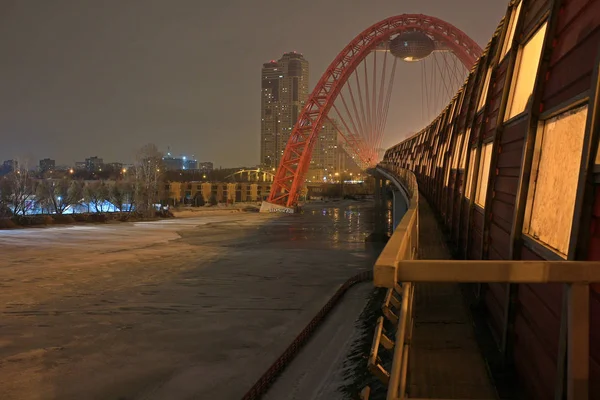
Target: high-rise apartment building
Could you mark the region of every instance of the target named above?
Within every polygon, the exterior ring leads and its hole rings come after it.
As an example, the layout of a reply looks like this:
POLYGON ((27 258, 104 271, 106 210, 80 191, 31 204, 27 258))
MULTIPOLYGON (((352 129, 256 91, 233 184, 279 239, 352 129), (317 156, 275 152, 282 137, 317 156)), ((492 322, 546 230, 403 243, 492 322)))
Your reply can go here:
POLYGON ((295 52, 285 53, 278 61, 274 60, 264 64, 262 69, 261 102, 261 166, 268 168, 277 168, 283 155, 284 150, 293 128, 308 98, 309 92, 308 82, 309 78, 309 62, 300 54, 295 52))
POLYGON ((355 160, 357 155, 351 155, 347 151, 347 147, 342 136, 338 130, 340 127, 336 120, 332 120, 325 122, 320 131, 313 149, 309 170, 306 178, 310 181, 317 181, 333 179, 337 176, 347 174, 361 172, 355 160))
POLYGON ((323 171, 333 171, 336 169, 338 156, 338 133, 336 128, 331 122, 327 121, 322 127, 316 142, 313 148, 312 156, 310 164, 310 170, 323 171))

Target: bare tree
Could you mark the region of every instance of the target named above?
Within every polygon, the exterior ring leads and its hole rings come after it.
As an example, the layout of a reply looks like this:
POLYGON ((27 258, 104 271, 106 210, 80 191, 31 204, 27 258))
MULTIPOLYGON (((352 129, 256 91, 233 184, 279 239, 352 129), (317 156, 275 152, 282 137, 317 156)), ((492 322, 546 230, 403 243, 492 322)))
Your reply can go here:
POLYGON ((71 183, 68 177, 56 180, 48 179, 40 181, 37 185, 36 190, 36 200, 43 210, 49 213, 63 214, 65 211, 72 203, 69 193, 69 189, 71 183))
POLYGON ((139 150, 136 156, 136 164, 134 169, 136 200, 136 209, 143 214, 149 216, 153 216, 155 212, 155 205, 160 197, 160 192, 163 172, 162 160, 162 156, 155 144, 147 144, 139 150))
POLYGON ((9 174, 5 177, 7 180, 7 187, 9 206, 15 215, 24 215, 34 206, 34 197, 35 189, 31 174, 27 167, 27 164, 16 161, 14 171, 9 174))
POLYGON ((127 213, 131 212, 134 206, 135 191, 135 187, 133 183, 128 181, 120 180, 122 181, 117 181, 110 185, 109 192, 109 198, 111 203, 121 212, 127 213))
POLYGON ((0 217, 7 217, 12 215, 13 213, 11 209, 13 191, 12 190, 12 185, 7 177, 0 177, 0 217))
POLYGON ((106 203, 109 199, 109 189, 107 185, 102 181, 95 181, 91 182, 84 186, 83 192, 85 201, 94 207, 94 211, 97 213, 102 213, 108 211, 105 207, 106 203))
POLYGON ((83 181, 77 180, 72 180, 69 186, 68 191, 68 196, 71 206, 79 206, 84 200, 84 185, 83 181))

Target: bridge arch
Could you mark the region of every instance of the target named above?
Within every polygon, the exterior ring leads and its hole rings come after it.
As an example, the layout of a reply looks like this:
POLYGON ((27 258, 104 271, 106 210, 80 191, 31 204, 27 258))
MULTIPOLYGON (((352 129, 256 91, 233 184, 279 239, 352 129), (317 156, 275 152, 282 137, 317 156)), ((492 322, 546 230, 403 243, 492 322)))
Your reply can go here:
POLYGON ((255 182, 272 182, 274 178, 274 174, 272 172, 262 169, 242 169, 231 174, 226 177, 227 180, 230 180, 235 182, 240 181, 255 182))
MULTIPOLYGON (((306 175, 317 136, 326 119, 328 114, 341 90, 352 74, 368 54, 396 35, 415 31, 424 33, 435 40, 443 43, 450 49, 466 68, 470 69, 482 52, 481 48, 462 31, 450 24, 437 18, 419 14, 404 14, 388 18, 373 25, 359 34, 342 50, 326 70, 311 94, 291 133, 280 164, 277 170, 268 200, 268 203, 286 207, 294 207, 297 202, 301 186, 306 175)), ((373 165, 378 161, 372 157, 363 161, 368 164, 373 165)), ((361 144, 349 141, 350 146, 358 146, 361 144)))

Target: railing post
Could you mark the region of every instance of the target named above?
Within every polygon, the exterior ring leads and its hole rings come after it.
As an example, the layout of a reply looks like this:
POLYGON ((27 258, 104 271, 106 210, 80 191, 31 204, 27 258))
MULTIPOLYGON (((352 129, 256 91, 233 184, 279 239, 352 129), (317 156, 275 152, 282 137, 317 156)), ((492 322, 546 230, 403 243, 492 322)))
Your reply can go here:
POLYGON ((557 365, 555 381, 555 391, 554 400, 564 400, 566 391, 567 344, 568 340, 567 333, 569 323, 568 320, 569 316, 568 309, 568 286, 566 283, 563 287, 562 304, 561 311, 559 335, 559 340, 557 356, 557 365))
POLYGON ((588 400, 589 396, 589 347, 590 325, 589 284, 585 283, 574 283, 569 285, 566 293, 568 304, 568 326, 567 335, 568 339, 567 352, 567 400, 588 400))

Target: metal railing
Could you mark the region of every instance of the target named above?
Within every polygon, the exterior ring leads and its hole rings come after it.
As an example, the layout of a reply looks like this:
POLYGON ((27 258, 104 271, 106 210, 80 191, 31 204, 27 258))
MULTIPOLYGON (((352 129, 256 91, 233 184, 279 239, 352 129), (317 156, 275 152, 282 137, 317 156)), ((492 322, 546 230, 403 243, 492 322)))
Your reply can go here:
MULTIPOLYGON (((587 400, 589 395, 589 347, 590 325, 589 284, 600 282, 600 262, 549 261, 453 260, 416 260, 418 245, 418 214, 419 206, 418 189, 415 176, 410 171, 389 165, 379 165, 395 180, 411 192, 409 208, 376 262, 373 272, 374 286, 389 288, 383 308, 384 315, 395 328, 395 341, 391 340, 383 328, 383 316, 378 322, 368 364, 369 369, 388 387, 387 400, 405 399, 410 341, 412 336, 414 283, 435 282, 470 283, 566 283, 565 299, 566 307, 561 316, 566 333, 559 345, 566 357, 566 386, 561 378, 565 370, 559 361, 556 394, 562 394, 565 385, 568 400, 587 400), (379 345, 394 352, 390 373, 378 362, 379 345)), ((369 388, 363 390, 363 399, 368 398, 369 388)))
MULTIPOLYGON (((387 388, 387 400, 405 399, 406 391, 409 353, 413 330, 413 308, 414 286, 411 282, 407 281, 402 282, 395 280, 396 284, 389 287, 382 308, 383 315, 378 320, 368 361, 368 368, 387 388), (393 353, 393 360, 391 370, 387 371, 380 361, 379 352, 381 346, 393 353), (384 328, 384 317, 389 321, 394 330, 392 340, 384 328)), ((393 166, 380 164, 379 171, 386 177, 396 181, 395 185, 401 185, 408 195, 409 201, 408 209, 377 260, 376 265, 396 265, 399 260, 413 260, 417 257, 418 243, 418 225, 419 195, 416 177, 411 171, 393 166)), ((363 400, 367 400, 371 389, 366 387, 361 394, 363 400)), ((395 279, 395 275, 387 278, 395 279)))

